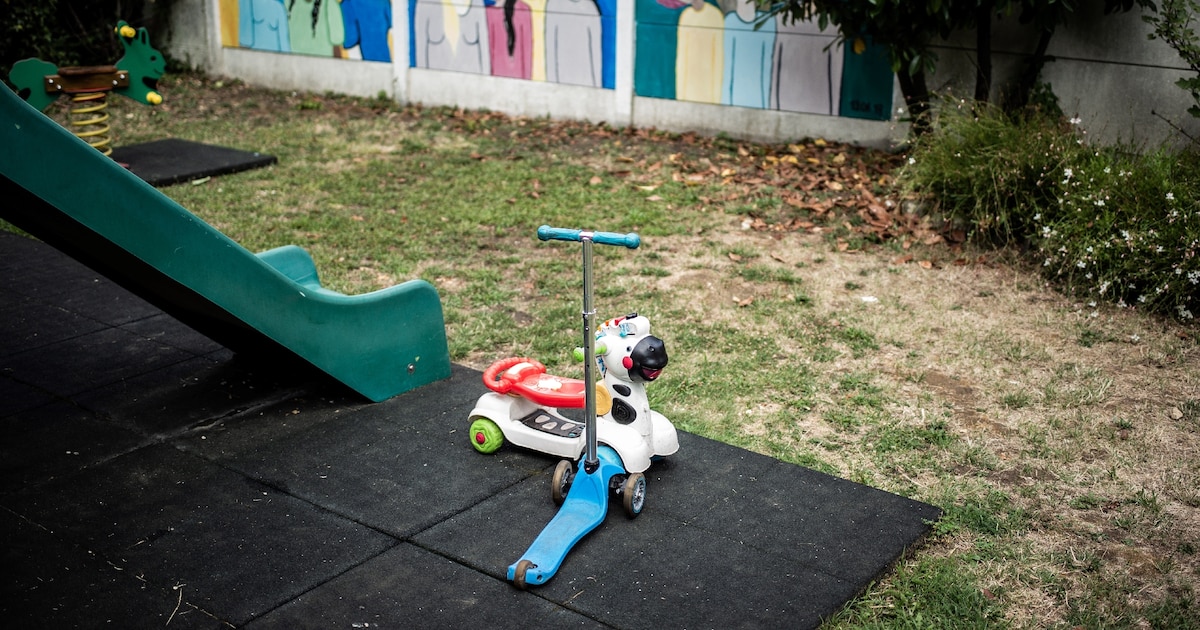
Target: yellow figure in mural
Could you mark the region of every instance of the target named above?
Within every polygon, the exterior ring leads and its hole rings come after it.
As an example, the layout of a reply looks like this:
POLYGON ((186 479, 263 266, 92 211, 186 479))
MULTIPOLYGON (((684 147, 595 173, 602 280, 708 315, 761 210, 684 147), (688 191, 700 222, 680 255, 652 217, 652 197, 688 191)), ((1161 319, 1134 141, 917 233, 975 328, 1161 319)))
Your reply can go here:
POLYGON ((228 47, 238 47, 239 21, 239 0, 219 0, 219 12, 221 39, 222 45, 228 47))
POLYGON ((531 50, 532 56, 531 81, 546 81, 545 28, 546 16, 544 11, 548 0, 524 0, 530 7, 532 41, 531 50))
POLYGON ((718 7, 699 0, 692 0, 691 4, 679 16, 676 64, 676 99, 697 102, 717 104, 721 103, 721 89, 723 80, 724 48, 724 17, 718 7))

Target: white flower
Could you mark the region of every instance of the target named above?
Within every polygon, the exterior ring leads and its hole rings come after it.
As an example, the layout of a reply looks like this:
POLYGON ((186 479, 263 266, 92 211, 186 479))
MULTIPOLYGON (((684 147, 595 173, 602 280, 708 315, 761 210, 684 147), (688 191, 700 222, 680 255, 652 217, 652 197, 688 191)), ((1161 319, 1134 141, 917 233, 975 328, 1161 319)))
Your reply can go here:
POLYGON ((1174 200, 1174 196, 1173 192, 1167 192, 1166 194, 1166 198, 1169 202, 1174 200))
POLYGON ((1065 168, 1064 171, 1064 176, 1067 180, 1073 176, 1073 169, 1071 168, 1065 168))
POLYGON ((1082 269, 1086 267, 1086 262, 1082 260, 1081 260, 1076 263, 1077 267, 1082 269))
POLYGON ((1087 252, 1089 253, 1093 253, 1093 248, 1090 246, 1089 245, 1086 249, 1087 252))
POLYGON ((1050 236, 1052 231, 1050 227, 1048 226, 1044 226, 1042 230, 1042 233, 1043 237, 1048 237, 1050 236))
POLYGON ((1052 260, 1051 258, 1047 258, 1044 262, 1043 266, 1047 267, 1051 265, 1052 260))
POLYGON ((1073 118, 1069 119, 1069 123, 1073 125, 1078 125, 1081 123, 1081 119, 1078 117, 1071 117, 1073 118))
POLYGON ((1090 301, 1089 303, 1088 301, 1088 306, 1091 308, 1095 308, 1097 304, 1095 301, 1090 301))
POLYGON ((1135 334, 1133 334, 1129 336, 1130 341, 1134 343, 1136 343, 1141 340, 1140 339, 1139 335, 1135 334))
POLYGON ((1102 199, 1097 199, 1093 204, 1097 207, 1104 207, 1106 202, 1102 199))
POLYGON ((1111 167, 1107 167, 1107 165, 1103 170, 1104 173, 1106 174, 1110 174, 1111 172, 1111 167))
POLYGON ((1033 218, 1034 221, 1040 221, 1041 219, 1041 214, 1039 213, 1037 213, 1033 218))
POLYGON ((909 165, 911 165, 915 164, 916 161, 915 158, 911 157, 909 157, 908 162, 909 165))

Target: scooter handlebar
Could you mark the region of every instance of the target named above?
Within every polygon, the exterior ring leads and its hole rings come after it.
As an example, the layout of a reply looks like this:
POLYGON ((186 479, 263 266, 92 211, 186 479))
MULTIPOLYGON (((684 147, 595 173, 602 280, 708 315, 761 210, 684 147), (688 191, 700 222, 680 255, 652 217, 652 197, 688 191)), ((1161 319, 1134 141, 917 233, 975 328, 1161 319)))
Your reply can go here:
POLYGON ((640 245, 640 236, 636 233, 623 234, 608 232, 597 232, 585 230, 560 228, 555 228, 544 224, 536 230, 538 238, 543 241, 552 240, 574 241, 578 242, 587 237, 594 243, 617 246, 623 246, 630 249, 637 249, 640 245))

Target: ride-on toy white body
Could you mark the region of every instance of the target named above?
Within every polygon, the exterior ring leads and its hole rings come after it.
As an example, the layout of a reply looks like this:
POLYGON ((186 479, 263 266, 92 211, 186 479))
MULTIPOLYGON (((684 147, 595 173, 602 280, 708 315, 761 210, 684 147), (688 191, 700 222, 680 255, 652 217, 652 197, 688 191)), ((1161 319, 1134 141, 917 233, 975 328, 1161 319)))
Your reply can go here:
MULTIPOLYGON (((596 336, 596 356, 603 378, 596 386, 596 440, 615 449, 628 473, 640 473, 648 469, 653 458, 674 454, 678 449, 676 430, 668 419, 650 408, 644 384, 655 380, 667 364, 664 342, 650 334, 650 321, 645 317, 634 313, 604 322, 596 336)), ((495 362, 483 378, 494 391, 483 394, 470 414, 472 443, 482 452, 490 452, 501 446, 483 419, 495 424, 506 440, 518 446, 564 458, 579 459, 586 449, 585 423, 567 418, 559 410, 565 408, 585 408, 585 385, 583 381, 547 374, 543 365, 528 358, 512 358, 495 362)))
POLYGON ((644 506, 646 482, 644 472, 655 458, 674 454, 679 446, 675 428, 664 416, 650 409, 644 386, 658 377, 669 361, 662 340, 650 334, 650 320, 635 313, 604 322, 596 332, 593 327, 591 263, 593 243, 638 248, 639 235, 540 227, 538 239, 581 242, 583 255, 583 347, 576 351, 584 362, 584 380, 548 375, 542 363, 520 356, 497 361, 484 372, 483 380, 491 391, 482 395, 470 415, 470 441, 477 451, 491 454, 507 440, 519 446, 562 457, 551 479, 551 498, 561 508, 519 560, 508 568, 507 577, 519 588, 544 583, 555 574, 573 545, 605 520, 610 492, 619 496, 627 516, 636 518, 644 506), (583 409, 582 422, 566 417, 560 410, 571 408, 583 409), (579 459, 579 467, 574 471, 571 460, 579 459), (596 369, 603 375, 597 383, 596 369))

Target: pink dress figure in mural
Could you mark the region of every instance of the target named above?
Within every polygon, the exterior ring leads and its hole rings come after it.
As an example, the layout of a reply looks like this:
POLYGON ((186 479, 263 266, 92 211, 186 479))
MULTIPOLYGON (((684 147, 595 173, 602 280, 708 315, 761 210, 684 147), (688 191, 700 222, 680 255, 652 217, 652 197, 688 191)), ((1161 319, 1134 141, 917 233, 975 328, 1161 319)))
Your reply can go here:
POLYGON ((416 67, 482 74, 490 74, 491 66, 489 53, 486 14, 481 0, 434 0, 430 1, 417 1, 414 13, 415 31, 416 67))
POLYGON ((597 87, 602 87, 602 28, 599 9, 593 0, 548 0, 546 6, 546 59, 547 81, 552 82, 597 87))
POLYGON ((486 7, 487 23, 492 75, 496 76, 528 79, 532 78, 532 18, 529 5, 519 0, 497 0, 496 4, 486 7))
POLYGON ((771 108, 788 111, 834 115, 839 114, 843 57, 841 48, 836 45, 830 46, 836 39, 835 26, 823 33, 815 21, 799 21, 787 23, 778 15, 771 89, 771 108))

